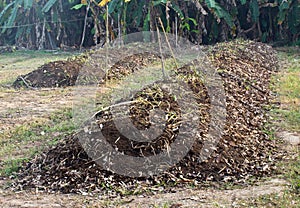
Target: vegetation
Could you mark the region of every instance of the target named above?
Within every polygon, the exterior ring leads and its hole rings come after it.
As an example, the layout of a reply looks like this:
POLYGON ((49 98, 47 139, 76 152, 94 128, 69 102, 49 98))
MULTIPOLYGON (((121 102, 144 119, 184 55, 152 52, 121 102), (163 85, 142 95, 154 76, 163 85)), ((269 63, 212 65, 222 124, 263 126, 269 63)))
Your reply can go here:
POLYGON ((0 171, 0 176, 11 175, 15 173, 23 163, 27 161, 32 157, 41 151, 47 146, 55 145, 60 139, 70 134, 75 131, 75 126, 71 120, 72 114, 72 109, 65 109, 53 113, 49 116, 49 120, 47 119, 37 119, 28 123, 23 124, 15 128, 14 130, 6 132, 0 135, 0 143, 1 147, 0 152, 0 157, 4 159, 0 162, 3 162, 2 167, 0 171), (34 145, 36 144, 42 144, 40 145, 34 145))
POLYGON ((286 178, 290 184, 286 189, 284 192, 282 192, 274 194, 266 194, 259 197, 240 201, 238 203, 239 207, 274 207, 299 207, 300 201, 299 195, 300 193, 300 178, 299 174, 300 170, 300 158, 298 155, 298 157, 295 161, 288 163, 287 163, 282 166, 284 178, 286 178))
POLYGON ((259 40, 265 42, 278 42, 282 44, 291 43, 300 44, 300 5, 298 0, 240 0, 236 1, 212 0, 148 0, 144 1, 134 0, 69 0, 65 1, 61 0, 0 0, 0 45, 11 44, 28 48, 40 49, 45 48, 54 48, 66 45, 71 46, 89 46, 97 44, 104 44, 106 37, 114 39, 120 35, 140 31, 155 31, 157 26, 157 16, 163 20, 165 31, 187 37, 194 42, 207 44, 239 37, 259 40))
MULTIPOLYGON (((300 77, 300 57, 297 51, 292 50, 287 52, 280 52, 279 56, 283 65, 284 70, 277 75, 275 90, 279 93, 279 97, 282 103, 282 106, 280 110, 274 110, 271 115, 275 118, 279 118, 280 122, 275 124, 278 126, 286 130, 295 131, 299 132, 300 128, 300 93, 299 89, 300 77)), ((300 156, 298 147, 295 147, 295 159, 281 164, 281 174, 289 183, 289 185, 283 193, 272 194, 268 194, 255 198, 239 202, 239 206, 244 207, 299 207, 300 201, 299 195, 300 193, 300 156)))
POLYGON ((284 121, 279 123, 280 127, 287 130, 294 131, 299 131, 300 129, 300 84, 299 86, 300 80, 300 57, 296 50, 288 53, 284 52, 280 52, 279 56, 281 60, 282 64, 283 71, 277 75, 276 79, 274 82, 276 91, 279 92, 279 100, 282 106, 280 109, 274 109, 274 117, 279 117, 279 120, 284 121))

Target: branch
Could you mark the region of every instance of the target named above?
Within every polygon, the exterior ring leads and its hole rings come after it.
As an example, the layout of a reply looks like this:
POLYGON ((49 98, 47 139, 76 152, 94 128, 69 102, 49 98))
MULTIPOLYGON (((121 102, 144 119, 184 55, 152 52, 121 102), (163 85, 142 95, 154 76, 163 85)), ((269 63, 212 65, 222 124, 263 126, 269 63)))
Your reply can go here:
POLYGON ((23 82, 26 86, 28 88, 32 89, 37 90, 37 88, 30 86, 25 79, 21 76, 18 77, 23 81, 23 82))

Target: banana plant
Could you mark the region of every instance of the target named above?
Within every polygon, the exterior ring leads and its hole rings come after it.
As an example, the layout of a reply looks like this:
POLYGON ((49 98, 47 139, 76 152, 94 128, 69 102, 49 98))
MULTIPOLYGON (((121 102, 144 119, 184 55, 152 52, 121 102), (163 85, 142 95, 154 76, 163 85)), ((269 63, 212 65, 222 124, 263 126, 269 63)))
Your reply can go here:
POLYGON ((217 20, 217 22, 220 22, 222 18, 223 19, 224 19, 228 25, 232 28, 234 27, 233 19, 230 14, 230 13, 225 10, 219 3, 214 0, 205 0, 206 5, 207 5, 211 12, 215 17, 217 20))
POLYGON ((142 1, 138 0, 1 0, 0 5, 0 44, 16 44, 31 48, 54 48, 61 45, 79 45, 82 39, 83 24, 86 20, 85 45, 93 45, 99 34, 103 36, 103 31, 109 31, 110 38, 114 38, 116 35, 145 30, 156 30, 156 17, 160 17, 167 32, 178 30, 179 34, 191 39, 198 39, 197 43, 212 43, 221 40, 223 36, 227 39, 235 37, 236 32, 246 38, 258 39, 264 41, 273 41, 284 40, 296 42, 300 42, 300 0, 275 0, 271 1, 263 0, 149 0, 142 1), (87 13, 87 5, 91 5, 87 13))
POLYGON ((67 32, 62 30, 67 28, 68 22, 67 17, 71 23, 71 21, 68 15, 63 12, 63 10, 68 10, 75 1, 71 0, 66 1, 60 0, 15 0, 8 3, 2 3, 3 8, 0 14, 1 39, 5 39, 5 42, 12 44, 22 45, 26 47, 42 49, 40 48, 48 47, 55 48, 56 46, 55 42, 60 42, 67 32), (62 21, 67 22, 63 25, 62 21))

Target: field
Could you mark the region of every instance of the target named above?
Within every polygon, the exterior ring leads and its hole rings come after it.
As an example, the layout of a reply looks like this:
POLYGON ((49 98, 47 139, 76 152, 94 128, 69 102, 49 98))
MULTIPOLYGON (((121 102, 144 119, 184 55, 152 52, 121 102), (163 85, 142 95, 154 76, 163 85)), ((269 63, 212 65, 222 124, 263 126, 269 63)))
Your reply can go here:
POLYGON ((213 183, 194 187, 190 184, 179 188, 174 188, 168 193, 162 193, 158 186, 150 194, 124 193, 122 197, 96 196, 91 196, 87 193, 81 194, 70 194, 46 193, 35 191, 22 190, 14 193, 9 188, 16 174, 15 173, 23 163, 33 158, 44 150, 53 146, 61 139, 73 133, 76 129, 71 121, 72 115, 73 87, 32 89, 16 89, 9 87, 17 77, 33 70, 45 63, 56 60, 62 60, 75 55, 70 53, 42 51, 38 52, 28 51, 19 51, 12 53, 0 54, 0 107, 0 191, 0 203, 5 207, 123 207, 231 207, 298 207, 300 203, 299 195, 300 191, 300 158, 299 153, 300 133, 300 53, 298 48, 278 48, 278 54, 280 62, 280 69, 272 79, 272 89, 276 95, 276 102, 280 102, 280 106, 269 110, 272 120, 269 124, 268 135, 275 140, 282 139, 288 143, 283 142, 281 147, 289 153, 279 165, 280 169, 278 174, 268 177, 258 178, 248 181, 247 185, 239 186, 228 182, 220 185, 213 183))

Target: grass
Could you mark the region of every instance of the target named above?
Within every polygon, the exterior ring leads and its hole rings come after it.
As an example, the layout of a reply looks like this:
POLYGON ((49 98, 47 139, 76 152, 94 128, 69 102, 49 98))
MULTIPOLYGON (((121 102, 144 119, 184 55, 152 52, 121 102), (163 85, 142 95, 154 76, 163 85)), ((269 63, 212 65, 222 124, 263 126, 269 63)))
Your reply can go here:
POLYGON ((21 125, 11 131, 3 133, 0 137, 0 158, 5 158, 2 161, 2 168, 0 171, 0 176, 3 176, 11 174, 17 170, 22 164, 24 162, 35 155, 40 152, 45 148, 49 146, 55 145, 60 139, 70 134, 76 130, 75 124, 71 121, 72 117, 72 109, 65 109, 52 113, 47 121, 42 119, 21 125))
POLYGON ((290 109, 292 110, 288 110, 278 109, 280 110, 276 110, 277 115, 279 115, 281 119, 282 119, 286 122, 280 124, 282 128, 291 131, 300 131, 300 109, 294 109, 296 110, 290 109))
POLYGON ((283 78, 282 76, 279 86, 281 90, 282 95, 287 97, 291 99, 300 98, 300 87, 299 83, 300 79, 300 72, 288 72, 283 78))
POLYGON ((30 159, 26 158, 20 158, 16 159, 10 160, 4 162, 4 166, 2 170, 1 168, 0 175, 0 176, 3 175, 9 176, 13 174, 19 170, 20 166, 22 166, 23 163, 28 161, 30 159))
POLYGON ((290 191, 286 191, 283 193, 277 194, 273 194, 263 195, 258 198, 252 199, 251 198, 249 203, 249 201, 245 201, 238 203, 239 207, 245 207, 254 208, 258 207, 271 208, 275 207, 290 208, 298 208, 300 203, 300 199, 298 194, 292 193, 288 192, 290 191))
POLYGON ((261 196, 257 198, 251 198, 246 200, 242 200, 238 202, 239 207, 263 207, 270 208, 277 207, 288 208, 300 207, 300 157, 299 155, 294 161, 291 161, 281 164, 282 173, 284 178, 289 182, 289 185, 284 192, 273 194, 266 194, 261 196))
POLYGON ((282 71, 275 77, 274 86, 275 89, 278 93, 281 105, 280 109, 274 109, 274 117, 279 116, 279 119, 283 121, 278 124, 284 129, 292 131, 296 131, 300 132, 300 55, 291 51, 290 51, 286 53, 280 52, 279 56, 283 64, 281 65, 282 71))
MULTIPOLYGON (((298 157, 296 160, 289 164, 285 166, 286 170, 286 174, 285 174, 288 179, 290 183, 290 192, 293 193, 300 195, 300 156, 298 156, 298 157)), ((298 201, 299 199, 299 203, 300 201, 300 197, 299 197, 298 201)), ((300 203, 299 204, 300 206, 300 203)))
MULTIPOLYGON (((281 68, 282 70, 273 78, 273 88, 278 94, 281 105, 279 109, 271 109, 271 116, 277 120, 273 125, 287 131, 292 131, 300 133, 300 55, 290 50, 287 52, 279 52, 279 57, 282 63, 281 68)), ((300 160, 299 149, 295 151, 296 159, 281 163, 280 165, 280 169, 283 176, 289 183, 289 185, 283 193, 261 195, 260 197, 246 200, 242 200, 238 202, 239 207, 289 207, 300 207, 300 160)))

